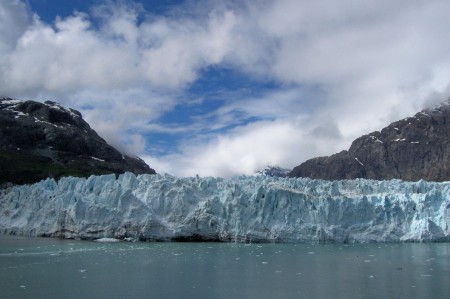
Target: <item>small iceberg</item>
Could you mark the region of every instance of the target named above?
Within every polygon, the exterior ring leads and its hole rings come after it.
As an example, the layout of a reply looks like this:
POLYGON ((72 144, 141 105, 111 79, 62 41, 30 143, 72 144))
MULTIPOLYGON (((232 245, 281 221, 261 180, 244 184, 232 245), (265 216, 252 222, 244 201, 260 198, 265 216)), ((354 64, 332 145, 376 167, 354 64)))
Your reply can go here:
POLYGON ((120 239, 112 238, 101 238, 94 240, 95 242, 108 243, 121 242, 121 240, 120 239))

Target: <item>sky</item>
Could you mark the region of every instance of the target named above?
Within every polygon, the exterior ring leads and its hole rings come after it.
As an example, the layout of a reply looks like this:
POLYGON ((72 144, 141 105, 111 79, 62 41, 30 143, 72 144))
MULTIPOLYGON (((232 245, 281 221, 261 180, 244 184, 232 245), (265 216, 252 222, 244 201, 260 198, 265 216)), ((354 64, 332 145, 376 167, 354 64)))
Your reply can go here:
POLYGON ((87 122, 108 142, 126 154, 142 157, 156 172, 182 176, 217 176, 250 175, 268 165, 276 165, 290 169, 313 157, 332 154, 348 148, 354 139, 447 99, 450 95, 450 0, 314 0, 201 0, 143 0, 139 1, 93 0, 0 0, 0 96, 43 101, 52 100, 80 111, 87 122))

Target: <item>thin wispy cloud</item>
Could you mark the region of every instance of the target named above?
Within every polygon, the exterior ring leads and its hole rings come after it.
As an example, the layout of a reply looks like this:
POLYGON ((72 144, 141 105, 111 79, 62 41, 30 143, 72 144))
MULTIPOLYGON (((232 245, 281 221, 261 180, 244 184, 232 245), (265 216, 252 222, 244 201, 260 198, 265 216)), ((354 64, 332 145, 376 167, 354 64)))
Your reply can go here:
POLYGON ((143 156, 158 171, 181 175, 211 175, 226 176, 243 173, 250 174, 268 164, 292 167, 311 157, 332 153, 347 148, 353 139, 446 98, 450 93, 450 20, 447 15, 450 5, 447 0, 379 1, 298 1, 290 0, 268 1, 176 1, 163 11, 153 10, 144 0, 131 3, 123 1, 93 1, 88 10, 78 10, 75 6, 70 15, 43 17, 42 12, 34 10, 33 1, 9 0, 0 2, 0 93, 7 96, 40 100, 52 99, 82 111, 85 117, 101 136, 124 152, 143 156))

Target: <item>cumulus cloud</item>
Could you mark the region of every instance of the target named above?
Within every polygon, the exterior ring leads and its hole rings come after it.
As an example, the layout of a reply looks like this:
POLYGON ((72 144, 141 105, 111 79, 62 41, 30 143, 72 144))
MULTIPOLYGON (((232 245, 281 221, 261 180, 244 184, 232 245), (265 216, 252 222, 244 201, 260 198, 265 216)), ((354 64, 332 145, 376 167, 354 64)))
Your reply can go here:
POLYGON ((53 24, 44 23, 37 15, 32 16, 24 3, 14 0, 12 4, 4 2, 0 3, 0 13, 9 17, 2 19, 6 26, 1 28, 8 34, 2 35, 0 46, 2 53, 0 75, 0 89, 6 95, 37 99, 51 98, 81 110, 93 127, 110 142, 129 153, 142 154, 144 148, 142 139, 130 138, 128 134, 143 134, 142 129, 161 115, 172 108, 184 87, 195 80, 202 67, 219 63, 229 50, 228 36, 230 28, 234 25, 233 11, 211 11, 200 20, 189 18, 168 18, 145 14, 139 5, 122 2, 108 1, 92 9, 92 15, 76 12, 65 18, 57 18, 53 24), (140 140, 141 146, 135 146, 136 140, 140 140))
POLYGON ((5 76, 6 66, 9 56, 14 49, 18 40, 26 30, 30 21, 30 17, 26 5, 22 2, 18 0, 6 1, 0 3, 0 83, 5 76))
POLYGON ((179 139, 177 153, 146 158, 155 169, 179 175, 229 175, 252 172, 269 164, 292 167, 311 157, 332 153, 345 148, 359 135, 380 129, 392 121, 412 114, 422 108, 446 99, 450 93, 450 58, 449 19, 450 3, 446 0, 314 1, 283 0, 187 2, 163 15, 150 14, 138 3, 127 4, 123 1, 106 1, 92 8, 89 14, 77 12, 68 17, 55 19, 51 25, 39 19, 22 0, 0 2, 0 91, 6 95, 37 99, 51 98, 82 111, 86 118, 99 133, 124 152, 145 155, 153 142, 145 137, 152 132, 164 133, 179 139), (204 70, 211 67, 227 68, 260 82, 275 82, 273 89, 254 96, 236 91, 218 108, 193 118, 192 124, 161 123, 161 117, 192 98, 188 88, 202 78, 204 70))
POLYGON ((154 34, 157 44, 159 39, 160 45, 156 47, 144 51, 141 64, 145 77, 154 84, 172 87, 178 86, 193 82, 197 78, 199 70, 203 67, 220 63, 231 49, 230 38, 230 30, 235 26, 235 17, 232 11, 226 11, 222 13, 212 11, 207 18, 206 24, 198 23, 193 20, 179 20, 172 22, 165 19, 144 26, 145 32, 150 35, 154 34))
POLYGON ((335 136, 323 136, 315 134, 310 134, 309 128, 302 127, 294 122, 284 121, 264 121, 239 127, 228 134, 219 136, 205 144, 198 144, 192 141, 182 149, 182 154, 175 154, 160 158, 154 157, 144 157, 144 159, 164 172, 185 176, 199 174, 205 176, 230 176, 238 174, 251 175, 268 165, 277 165, 288 168, 292 166, 292 161, 303 160, 312 156, 329 154, 340 149, 342 143, 336 141, 335 136))
MULTIPOLYGON (((170 93, 160 94, 144 88, 130 88, 125 90, 113 89, 109 91, 85 90, 70 95, 66 99, 70 106, 74 107, 79 106, 84 118, 97 132, 110 143, 114 145, 122 152, 131 155, 140 155, 145 152, 147 141, 143 137, 149 128, 148 124, 158 119, 159 116, 172 109, 176 103, 176 96, 170 93)), ((151 144, 151 139, 147 142, 151 144)))
POLYGON ((449 52, 450 40, 446 37, 450 23, 445 13, 450 7, 446 1, 363 1, 356 3, 352 1, 337 2, 323 1, 286 1, 260 1, 248 11, 249 17, 240 19, 246 29, 235 34, 233 39, 243 41, 231 54, 232 62, 241 70, 255 76, 272 78, 297 88, 287 88, 276 95, 233 101, 217 110, 218 116, 214 125, 228 123, 231 115, 235 114, 234 119, 245 116, 265 117, 285 121, 263 122, 241 127, 233 132, 221 135, 203 146, 189 146, 183 149, 183 154, 169 159, 179 159, 176 165, 189 164, 177 170, 164 165, 170 171, 183 174, 196 173, 229 175, 240 172, 251 173, 267 164, 277 164, 290 168, 311 157, 328 154, 347 148, 352 140, 362 134, 380 129, 392 121, 411 115, 426 105, 434 104, 447 98, 449 94, 449 52), (305 88, 319 86, 320 92, 305 94, 305 88))
POLYGON ((14 47, 17 40, 23 33, 26 29, 29 22, 29 14, 26 5, 22 2, 18 0, 11 0, 13 1, 4 2, 0 7, 0 51, 6 51, 2 53, 5 54, 7 50, 10 50, 14 47))
MULTIPOLYGON (((8 67, 2 69, 2 88, 8 92, 35 92, 64 90, 73 91, 86 88, 108 89, 113 88, 125 89, 134 85, 149 84, 156 88, 174 88, 186 85, 196 79, 199 71, 202 67, 220 63, 230 48, 229 41, 230 29, 235 25, 233 11, 213 11, 202 20, 188 19, 172 19, 155 17, 142 21, 137 20, 140 13, 139 5, 127 6, 123 3, 108 2, 108 5, 102 5, 94 9, 95 25, 91 16, 77 12, 65 19, 57 18, 53 24, 43 23, 36 15, 27 30, 17 37, 15 49, 9 53, 8 67)), ((9 6, 2 3, 4 14, 23 15, 24 5, 9 6)), ((17 20, 11 20, 11 27, 16 27, 17 20)))

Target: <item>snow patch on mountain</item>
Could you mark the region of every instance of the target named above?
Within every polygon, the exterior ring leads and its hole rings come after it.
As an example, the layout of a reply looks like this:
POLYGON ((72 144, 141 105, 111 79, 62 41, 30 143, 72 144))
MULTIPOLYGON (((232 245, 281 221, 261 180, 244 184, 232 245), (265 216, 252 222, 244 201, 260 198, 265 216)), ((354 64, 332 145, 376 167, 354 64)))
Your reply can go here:
POLYGON ((269 165, 263 169, 256 172, 255 175, 273 176, 276 177, 286 177, 287 175, 291 170, 289 169, 282 168, 278 166, 271 166, 269 165))

